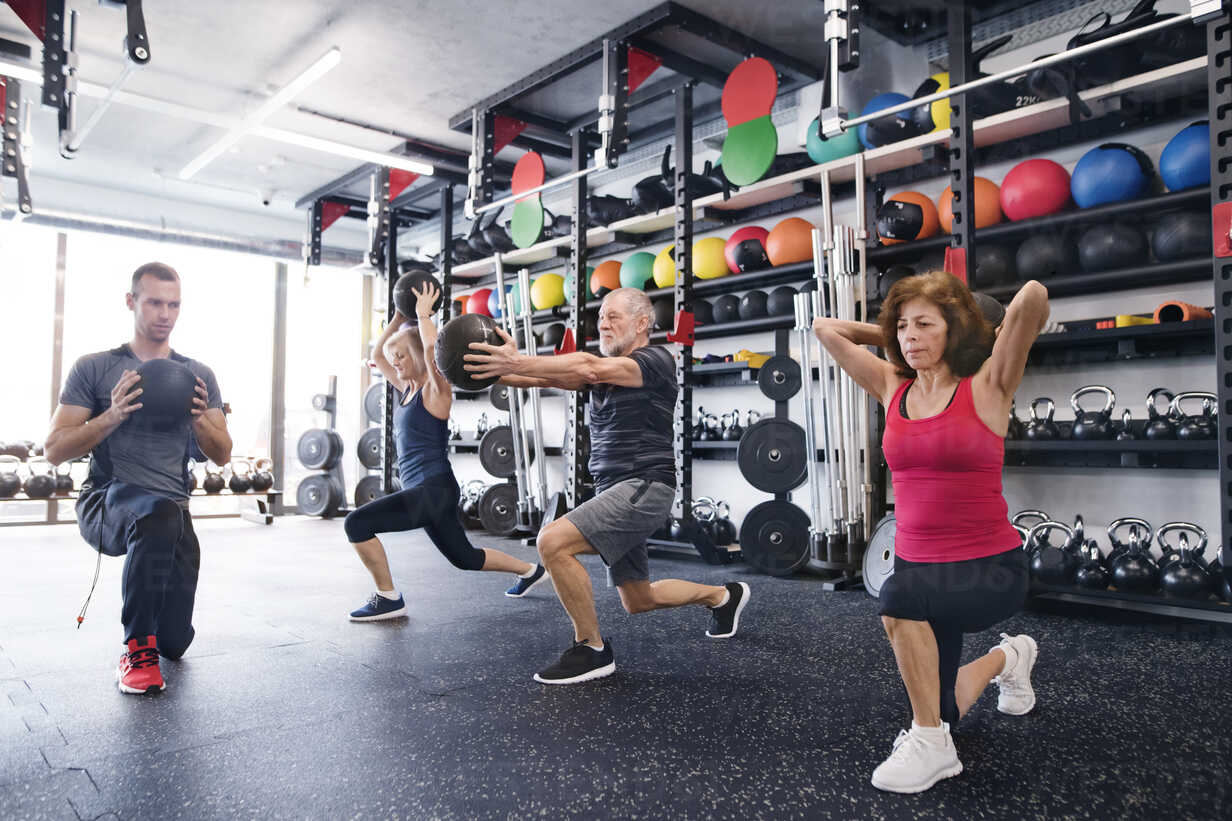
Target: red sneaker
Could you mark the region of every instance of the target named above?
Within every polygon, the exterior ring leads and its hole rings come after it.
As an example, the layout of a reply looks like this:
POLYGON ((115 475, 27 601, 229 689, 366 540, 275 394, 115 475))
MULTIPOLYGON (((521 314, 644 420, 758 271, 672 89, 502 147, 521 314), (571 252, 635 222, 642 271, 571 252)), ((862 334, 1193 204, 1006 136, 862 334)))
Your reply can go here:
POLYGON ((132 639, 127 642, 127 652, 122 655, 116 673, 118 687, 121 692, 133 694, 142 694, 163 691, 165 686, 159 667, 159 656, 156 644, 156 637, 151 635, 141 639, 132 639))

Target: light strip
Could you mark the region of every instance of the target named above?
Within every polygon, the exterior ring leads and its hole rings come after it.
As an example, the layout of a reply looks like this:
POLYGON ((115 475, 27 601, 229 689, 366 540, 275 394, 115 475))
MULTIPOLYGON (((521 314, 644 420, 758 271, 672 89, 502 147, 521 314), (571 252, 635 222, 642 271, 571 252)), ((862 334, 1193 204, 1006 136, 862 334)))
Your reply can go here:
POLYGON ((253 129, 338 65, 341 60, 341 50, 335 46, 329 50, 304 71, 268 99, 255 111, 242 119, 241 126, 234 128, 182 168, 178 175, 180 179, 187 180, 235 144, 253 129))
MULTIPOLYGON (((265 126, 258 126, 250 130, 252 134, 266 139, 316 150, 320 152, 404 170, 426 176, 434 175, 434 166, 405 157, 366 149, 265 126)), ((241 127, 241 121, 222 115, 124 91, 114 93, 113 102, 134 108, 226 129, 241 127)), ((0 73, 39 87, 43 86, 41 72, 0 59, 0 73)), ((85 97, 104 98, 109 91, 108 87, 79 80, 78 93, 85 97)))

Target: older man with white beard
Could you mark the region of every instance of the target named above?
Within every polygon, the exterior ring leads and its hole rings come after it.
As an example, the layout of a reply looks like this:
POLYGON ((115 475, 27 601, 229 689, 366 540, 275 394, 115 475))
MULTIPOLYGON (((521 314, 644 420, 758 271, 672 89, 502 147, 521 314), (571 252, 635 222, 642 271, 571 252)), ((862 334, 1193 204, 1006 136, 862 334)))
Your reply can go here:
POLYGON ((751 591, 743 581, 713 587, 674 578, 650 582, 646 540, 667 521, 675 496, 674 423, 677 389, 673 356, 663 347, 650 345, 649 336, 655 317, 649 298, 640 290, 620 287, 605 296, 599 314, 600 356, 582 352, 544 357, 522 355, 507 335, 502 346, 473 343, 466 368, 480 377, 499 376, 502 383, 516 387, 555 387, 574 391, 589 385, 590 472, 596 481, 596 496, 546 526, 538 533, 538 550, 574 627, 573 644, 557 662, 533 676, 543 684, 575 684, 604 677, 616 672, 612 643, 600 634, 590 577, 578 556, 598 553, 610 570, 625 610, 638 613, 693 604, 709 607, 712 621, 706 634, 714 639, 734 636, 751 591))

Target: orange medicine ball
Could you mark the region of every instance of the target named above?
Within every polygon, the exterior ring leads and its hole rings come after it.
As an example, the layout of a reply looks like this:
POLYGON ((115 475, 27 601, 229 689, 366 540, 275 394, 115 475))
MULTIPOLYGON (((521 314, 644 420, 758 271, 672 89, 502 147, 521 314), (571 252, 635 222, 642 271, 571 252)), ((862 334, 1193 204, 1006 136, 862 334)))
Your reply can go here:
POLYGON ((765 242, 767 254, 772 265, 779 266, 813 260, 811 232, 814 228, 812 223, 797 217, 792 217, 779 222, 769 233, 765 242))
POLYGON ((591 276, 590 283, 591 290, 597 297, 601 297, 612 291, 621 287, 620 275, 621 263, 615 260, 608 260, 599 264, 594 270, 591 276))
MULTIPOLYGON (((1003 217, 1000 206, 1000 191, 997 184, 986 178, 977 176, 973 178, 975 228, 981 228, 1002 222, 1003 217)), ((952 232, 952 188, 948 185, 937 200, 940 224, 943 230, 948 233, 952 232)))
POLYGON ((937 234, 940 228, 939 218, 935 205, 929 197, 917 191, 903 191, 888 198, 877 212, 876 227, 882 243, 887 245, 927 238, 937 234))

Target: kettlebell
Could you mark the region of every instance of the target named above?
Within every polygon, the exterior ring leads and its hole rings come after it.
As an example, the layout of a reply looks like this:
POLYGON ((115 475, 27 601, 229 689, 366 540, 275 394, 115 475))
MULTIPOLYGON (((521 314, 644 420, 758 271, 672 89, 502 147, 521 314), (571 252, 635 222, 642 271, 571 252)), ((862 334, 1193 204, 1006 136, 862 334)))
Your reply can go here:
POLYGON ((1224 601, 1232 603, 1232 580, 1225 575, 1224 568, 1218 554, 1207 566, 1208 578, 1212 589, 1217 597, 1221 597, 1224 601))
POLYGON ((55 490, 55 495, 62 496, 72 493, 75 489, 75 484, 71 474, 71 462, 65 462, 56 467, 55 476, 56 485, 55 490))
POLYGON ((1123 410, 1122 419, 1115 438, 1119 441, 1128 441, 1137 439, 1133 424, 1131 411, 1127 408, 1123 410))
POLYGON ((483 436, 489 428, 489 422, 485 411, 481 413, 476 423, 476 439, 482 439, 483 436))
POLYGON ((710 441, 717 441, 722 439, 722 431, 719 417, 714 414, 707 413, 704 418, 705 432, 704 439, 710 441))
POLYGON ((1015 514, 1010 521, 1022 539, 1022 548, 1029 552, 1033 549, 1029 536, 1031 527, 1041 522, 1050 520, 1050 516, 1043 511, 1032 509, 1025 509, 1015 514))
POLYGON ((1149 543, 1152 536, 1152 527, 1150 523, 1143 519, 1136 517, 1124 517, 1113 520, 1106 529, 1110 545, 1110 551, 1105 561, 1105 565, 1110 569, 1115 561, 1127 552, 1129 540, 1122 542, 1117 535, 1122 528, 1129 527, 1129 539, 1141 539, 1144 533, 1149 547, 1149 543))
POLYGON ((205 469, 205 477, 202 486, 206 493, 211 494, 218 494, 223 490, 226 484, 220 469, 217 473, 210 470, 210 466, 208 463, 205 469))
POLYGON ((17 466, 21 464, 19 458, 9 455, 0 455, 0 498, 13 498, 21 489, 22 483, 17 471, 17 466))
POLYGON ((710 497, 699 497, 693 501, 692 507, 693 517, 712 542, 717 543, 717 530, 716 526, 717 510, 714 500, 710 497))
POLYGON ((1193 391, 1177 393, 1170 403, 1170 416, 1175 420, 1177 439, 1190 441, 1212 439, 1216 434, 1213 426, 1208 425, 1205 412, 1198 416, 1188 415, 1183 412, 1182 403, 1188 400, 1201 399, 1206 403, 1213 403, 1217 401, 1217 397, 1213 393, 1193 391))
POLYGON ((263 457, 256 460, 253 467, 253 471, 250 477, 251 483, 251 489, 255 492, 264 493, 272 488, 274 481, 274 477, 272 472, 273 462, 270 458, 263 457))
POLYGON ((1115 405, 1115 395, 1110 388, 1100 385, 1090 385, 1079 388, 1070 396, 1071 407, 1075 415, 1075 420, 1071 433, 1072 439, 1088 441, 1112 439, 1114 434, 1111 418, 1112 411, 1115 405), (1079 401, 1083 396, 1098 393, 1105 395, 1105 405, 1100 411, 1085 411, 1081 406, 1079 401))
POLYGON ((1028 538, 1033 547, 1031 554, 1030 565, 1032 577, 1038 582, 1051 585, 1068 585, 1074 583, 1074 576, 1079 566, 1079 558, 1076 552, 1070 549, 1070 544, 1081 544, 1081 536, 1076 534, 1074 529, 1062 523, 1050 520, 1038 524, 1031 528, 1028 538), (1066 534, 1066 542, 1060 547, 1049 542, 1048 534, 1055 530, 1060 530, 1066 534))
POLYGON ((240 494, 247 493, 251 487, 251 480, 249 476, 251 465, 247 460, 237 459, 230 463, 232 474, 228 483, 228 487, 233 493, 240 494), (242 473, 238 468, 243 467, 242 473))
POLYGON ((1160 576, 1160 586, 1166 596, 1196 600, 1206 600, 1212 593, 1211 579, 1203 557, 1208 541, 1206 531, 1195 524, 1177 521, 1162 525, 1156 532, 1156 541, 1162 548, 1176 553, 1179 557, 1163 567, 1160 576), (1176 549, 1167 544, 1166 535, 1177 531, 1179 544, 1176 549), (1197 537, 1197 545, 1191 545, 1188 537, 1189 533, 1197 537))
POLYGON ((1157 400, 1159 396, 1165 397, 1170 407, 1175 395, 1167 389, 1162 387, 1157 387, 1149 392, 1146 399, 1148 418, 1144 431, 1145 438, 1149 440, 1173 440, 1177 438, 1177 431, 1169 414, 1160 414, 1157 407, 1157 400))
POLYGON ((1158 585, 1158 567, 1149 554, 1151 534, 1148 530, 1140 540, 1137 530, 1132 528, 1129 541, 1125 551, 1115 559, 1112 565, 1112 581, 1118 590, 1139 593, 1152 593, 1158 585))
POLYGON ((51 497, 55 493, 56 482, 51 465, 43 457, 29 458, 28 467, 29 475, 24 486, 25 493, 30 498, 42 499, 51 497))
POLYGON ((188 480, 187 479, 188 491, 190 494, 198 488, 198 479, 195 470, 196 464, 194 460, 189 460, 187 464, 188 480))
POLYGON ((716 522, 716 544, 720 546, 728 546, 734 543, 737 537, 737 530, 730 518, 730 507, 726 501, 718 501, 717 507, 718 518, 716 522))
POLYGON ((728 421, 729 415, 724 415, 724 427, 722 435, 722 439, 726 441, 738 441, 741 437, 744 430, 739 423, 739 410, 733 410, 730 415, 730 421, 728 421))
POLYGON ((1075 574, 1075 582, 1077 586, 1087 589, 1100 590, 1106 589, 1109 583, 1109 574, 1103 563, 1103 558, 1095 539, 1086 540, 1079 553, 1081 563, 1075 574))
POLYGON ((1060 428, 1053 420, 1055 409, 1055 404, 1051 398, 1045 397, 1040 397, 1035 399, 1030 403, 1029 410, 1031 420, 1028 424, 1025 431, 1026 439, 1034 441, 1049 441, 1061 438, 1060 428), (1039 415, 1037 409, 1040 405, 1046 403, 1048 407, 1046 414, 1042 419, 1039 415))
POLYGON ((1013 440, 1018 440, 1023 438, 1024 434, 1024 425, 1017 416, 1015 403, 1012 401, 1009 413, 1009 423, 1007 431, 1006 439, 1013 440))
POLYGON ((705 415, 704 407, 698 406, 695 415, 696 417, 692 427, 692 438, 695 440, 705 440, 707 434, 704 422, 705 415))

